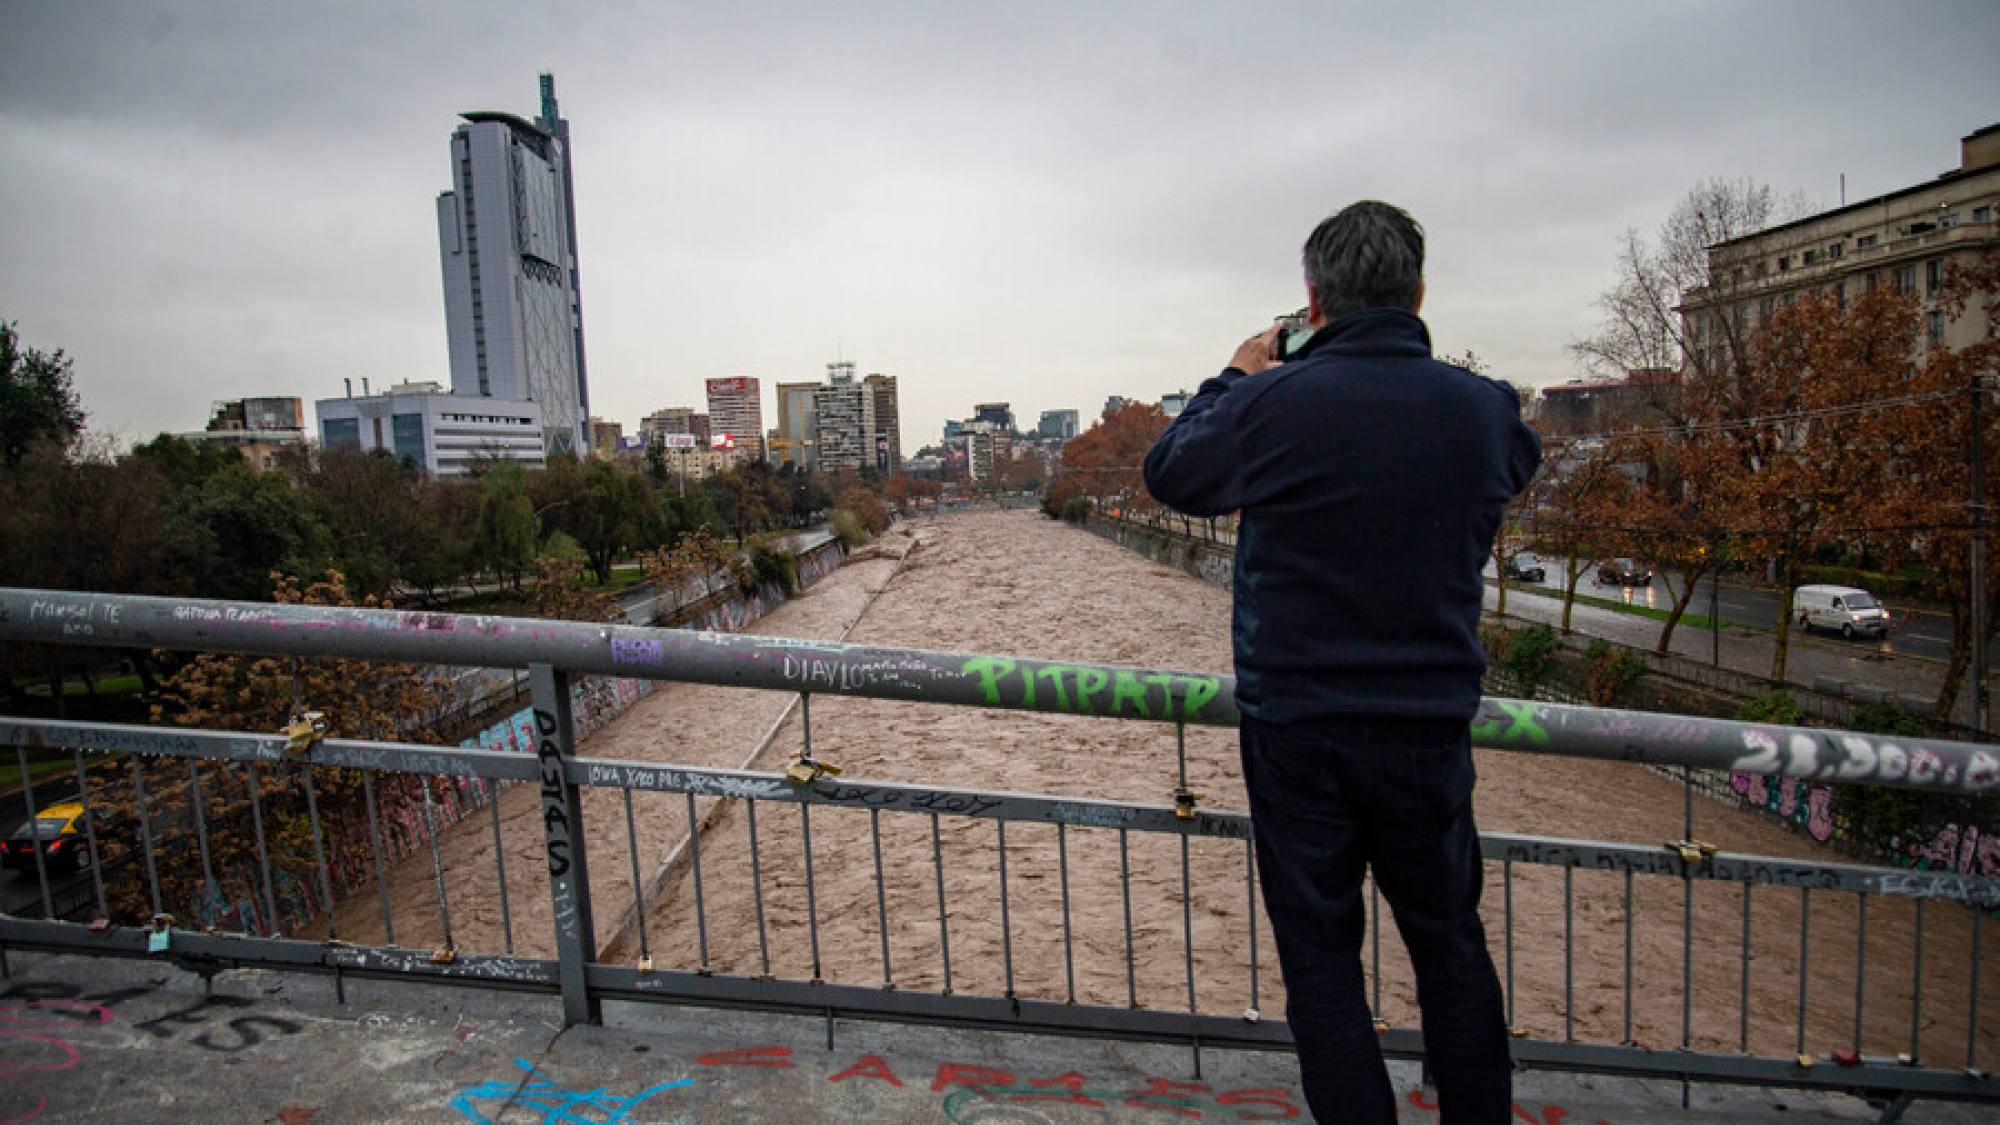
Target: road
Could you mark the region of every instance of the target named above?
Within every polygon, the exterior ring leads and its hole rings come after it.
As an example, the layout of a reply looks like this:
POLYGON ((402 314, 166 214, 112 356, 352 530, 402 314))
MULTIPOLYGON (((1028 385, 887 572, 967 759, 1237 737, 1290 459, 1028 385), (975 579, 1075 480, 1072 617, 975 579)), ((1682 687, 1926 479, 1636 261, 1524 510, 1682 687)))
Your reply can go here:
MULTIPOLYGON (((1887 637, 1877 640, 1858 638, 1846 642, 1858 651, 1872 651, 1886 656, 1901 655, 1942 662, 1950 656, 1951 616, 1931 609, 1893 601, 1884 603, 1891 613, 1892 627, 1887 637)), ((1785 602, 1775 591, 1724 581, 1716 593, 1723 625, 1733 624, 1775 631, 1785 602)), ((1594 566, 1578 578, 1577 595, 1610 599, 1666 610, 1672 607, 1672 594, 1666 579, 1655 576, 1646 587, 1623 587, 1596 583, 1594 566)), ((1535 586, 1559 596, 1565 580, 1560 559, 1542 561, 1548 572, 1543 582, 1529 584, 1510 579, 1510 587, 1535 586)), ((1691 614, 1709 615, 1711 592, 1705 581, 1687 609, 1691 614)), ((2000 640, 1991 649, 1989 666, 2000 666, 2000 640)), ((1486 576, 1493 579, 1495 571, 1489 565, 1486 576)))

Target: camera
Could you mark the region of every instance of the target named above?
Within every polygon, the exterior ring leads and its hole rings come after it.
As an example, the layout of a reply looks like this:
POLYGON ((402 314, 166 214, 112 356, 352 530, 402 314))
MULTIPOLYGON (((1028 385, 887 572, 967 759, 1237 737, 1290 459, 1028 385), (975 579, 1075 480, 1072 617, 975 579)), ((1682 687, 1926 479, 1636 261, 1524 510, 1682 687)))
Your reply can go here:
POLYGON ((1273 346, 1273 359, 1280 363, 1287 362, 1294 358, 1314 333, 1308 322, 1309 314, 1307 309, 1302 308, 1294 313, 1280 315, 1274 318, 1274 323, 1280 330, 1273 346))

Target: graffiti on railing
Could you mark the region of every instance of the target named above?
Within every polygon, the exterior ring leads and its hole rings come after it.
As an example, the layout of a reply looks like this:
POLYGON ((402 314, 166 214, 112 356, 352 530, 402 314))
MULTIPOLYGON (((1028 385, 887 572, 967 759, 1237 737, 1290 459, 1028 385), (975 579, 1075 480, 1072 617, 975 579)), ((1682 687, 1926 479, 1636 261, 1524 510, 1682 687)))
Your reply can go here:
POLYGON ((1760 807, 1781 818, 1786 819, 1818 841, 1827 842, 1835 832, 1832 811, 1833 790, 1824 786, 1814 786, 1790 777, 1770 777, 1760 774, 1731 773, 1731 788, 1750 805, 1760 807))
POLYGON ((978 687, 987 705, 1037 709, 1038 689, 1045 687, 1055 711, 1087 715, 1198 720, 1204 707, 1222 692, 1218 677, 1175 673, 1138 674, 1120 669, 1105 669, 1094 666, 1023 660, 983 655, 963 661, 961 672, 978 678, 978 687))

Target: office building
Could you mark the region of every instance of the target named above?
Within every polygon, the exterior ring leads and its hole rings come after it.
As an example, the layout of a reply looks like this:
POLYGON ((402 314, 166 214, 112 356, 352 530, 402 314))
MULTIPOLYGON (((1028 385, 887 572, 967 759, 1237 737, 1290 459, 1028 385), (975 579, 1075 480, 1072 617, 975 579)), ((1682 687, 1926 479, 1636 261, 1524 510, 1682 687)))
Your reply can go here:
POLYGON ((1960 165, 1928 181, 1708 247, 1709 285, 1689 292, 1681 309, 1688 328, 1688 360, 1698 365, 1716 367, 1730 363, 1730 352, 1772 321, 1778 310, 1806 294, 1823 294, 1840 303, 1885 286, 1920 303, 1927 342, 1959 347, 1988 339, 1990 325, 1983 301, 1975 301, 1956 319, 1940 302, 1944 279, 1952 263, 1973 263, 2000 244, 2000 123, 1962 137, 1960 165))
POLYGON ((609 422, 593 416, 589 419, 592 453, 602 459, 614 459, 623 437, 623 428, 621 423, 609 422))
POLYGON ((648 445, 658 444, 661 437, 670 434, 691 434, 693 411, 686 407, 666 407, 644 416, 641 421, 640 433, 648 445))
POLYGON ((966 424, 964 438, 968 479, 977 486, 991 487, 1013 455, 1012 430, 983 420, 976 419, 966 424))
MULTIPOLYGON (((588 398, 576 248, 569 124, 557 111, 552 75, 541 76, 541 115, 533 122, 505 112, 469 112, 451 137, 453 188, 438 195, 437 204, 452 395, 495 399, 502 403, 535 402, 546 453, 579 452, 588 446, 588 398)), ((520 417, 519 407, 494 405, 493 413, 520 417)))
POLYGON ((813 382, 786 382, 776 384, 778 423, 772 443, 771 456, 775 464, 790 464, 802 470, 814 467, 812 452, 814 439, 814 396, 821 384, 813 382))
POLYGON ((875 466, 885 477, 902 469, 897 381, 895 376, 876 373, 866 376, 863 382, 870 396, 873 419, 871 429, 871 442, 875 466))
POLYGON ((379 394, 316 401, 322 447, 384 451, 434 475, 444 477, 464 475, 483 461, 514 460, 534 469, 546 466, 543 420, 537 403, 449 393, 436 381, 398 384, 379 394))
POLYGON ((221 445, 236 449, 253 467, 261 471, 274 468, 285 453, 303 447, 305 439, 301 400, 295 397, 260 397, 217 402, 205 430, 178 434, 181 439, 190 443, 221 445))
POLYGON ((974 421, 988 423, 1011 432, 1015 430, 1014 419, 1008 402, 996 402, 975 405, 974 421))
POLYGON ((726 436, 732 439, 736 448, 744 449, 749 460, 761 459, 764 430, 759 379, 739 376, 705 380, 711 443, 719 442, 726 436))
POLYGON ((1079 411, 1072 409, 1042 411, 1037 429, 1038 436, 1045 440, 1061 442, 1074 438, 1078 432, 1079 411))
POLYGON ((1160 404, 1162 410, 1166 417, 1171 418, 1178 416, 1185 408, 1191 396, 1187 391, 1181 390, 1163 395, 1160 404))
POLYGON ((813 404, 814 426, 813 465, 823 472, 844 467, 856 470, 874 463, 876 423, 874 412, 875 398, 869 387, 855 378, 852 363, 830 363, 827 383, 815 389, 813 404))

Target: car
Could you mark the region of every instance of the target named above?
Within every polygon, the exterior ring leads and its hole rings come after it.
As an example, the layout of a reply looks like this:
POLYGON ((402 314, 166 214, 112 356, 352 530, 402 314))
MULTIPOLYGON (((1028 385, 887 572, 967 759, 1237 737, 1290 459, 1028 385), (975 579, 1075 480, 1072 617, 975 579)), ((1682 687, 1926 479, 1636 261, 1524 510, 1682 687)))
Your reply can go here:
POLYGON ((1523 552, 1509 557, 1503 565, 1502 569, 1504 577, 1525 582, 1540 583, 1546 579, 1546 570, 1533 553, 1523 552))
POLYGON ((1845 638, 1851 639, 1858 635, 1877 638, 1887 635, 1891 625, 1891 614, 1866 591, 1858 588, 1833 585, 1805 585, 1797 588, 1794 595, 1794 610, 1798 624, 1809 632, 1816 627, 1837 631, 1845 638))
POLYGON ((1596 582, 1601 585, 1618 585, 1640 587, 1650 586, 1653 576, 1651 569, 1631 558, 1619 557, 1600 564, 1596 574, 1596 582))
POLYGON ((84 806, 80 802, 70 801, 51 805, 39 811, 34 821, 23 824, 5 843, 4 852, 0 852, 0 864, 7 868, 31 870, 35 867, 36 845, 39 841, 45 864, 54 869, 85 870, 90 866, 91 856, 85 833, 87 820, 84 806))

